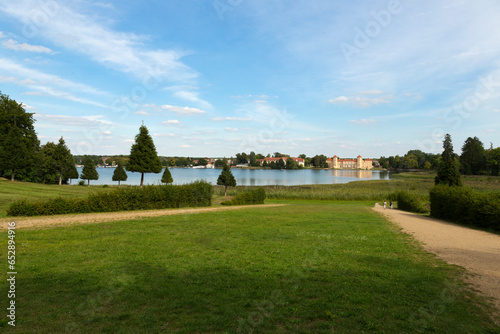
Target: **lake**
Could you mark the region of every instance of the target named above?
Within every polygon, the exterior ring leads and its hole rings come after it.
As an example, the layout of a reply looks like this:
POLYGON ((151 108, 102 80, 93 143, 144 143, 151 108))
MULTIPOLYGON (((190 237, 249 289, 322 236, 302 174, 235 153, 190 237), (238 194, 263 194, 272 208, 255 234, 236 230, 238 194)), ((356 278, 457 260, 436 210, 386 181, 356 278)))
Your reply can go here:
MULTIPOLYGON (((379 180, 387 180, 391 178, 391 173, 384 171, 350 170, 315 170, 311 169, 295 170, 246 169, 234 168, 231 170, 236 179, 238 185, 262 186, 263 185, 293 185, 316 184, 331 184, 346 183, 354 181, 379 180)), ((204 180, 215 185, 222 169, 169 168, 175 184, 182 184, 189 183, 196 180, 204 180)), ((111 180, 114 172, 115 168, 96 168, 99 175, 99 180, 89 182, 92 185, 116 185, 119 183, 111 180)), ((159 184, 161 179, 162 174, 146 173, 144 179, 144 184, 159 184)), ((127 185, 139 185, 141 174, 135 173, 127 172, 128 180, 120 183, 127 185)), ((77 184, 78 180, 72 180, 72 184, 77 184)), ((76 170, 81 174, 81 166, 76 170)))

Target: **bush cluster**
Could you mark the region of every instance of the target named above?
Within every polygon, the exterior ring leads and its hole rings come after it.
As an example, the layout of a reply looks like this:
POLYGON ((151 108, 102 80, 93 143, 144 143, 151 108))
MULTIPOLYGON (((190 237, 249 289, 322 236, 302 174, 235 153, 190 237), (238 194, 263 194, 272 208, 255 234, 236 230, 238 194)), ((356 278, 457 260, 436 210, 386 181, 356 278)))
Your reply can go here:
POLYGON ((83 199, 67 198, 57 198, 46 201, 33 201, 23 200, 12 203, 7 211, 7 215, 12 216, 29 216, 80 213, 138 210, 210 206, 213 190, 212 185, 204 181, 196 181, 192 183, 183 185, 151 185, 140 187, 135 187, 119 188, 112 191, 92 194, 83 199))
POLYGON ((266 193, 264 189, 265 188, 259 187, 243 193, 241 193, 235 196, 232 200, 223 202, 220 204, 225 205, 237 205, 258 204, 264 204, 264 201, 266 197, 266 193))
POLYGON ((452 221, 463 224, 492 229, 500 231, 500 194, 496 193, 479 192, 468 188, 461 187, 436 186, 430 190, 431 212, 431 216, 452 221))
POLYGON ((428 213, 429 209, 427 208, 428 198, 412 193, 401 191, 397 193, 397 197, 398 209, 416 213, 428 213))

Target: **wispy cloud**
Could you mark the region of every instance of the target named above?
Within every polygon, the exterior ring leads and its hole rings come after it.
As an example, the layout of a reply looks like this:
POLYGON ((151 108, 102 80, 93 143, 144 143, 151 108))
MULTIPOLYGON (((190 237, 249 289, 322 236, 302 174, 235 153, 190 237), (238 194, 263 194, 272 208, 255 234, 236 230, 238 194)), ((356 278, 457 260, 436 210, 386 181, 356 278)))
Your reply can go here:
POLYGON ((219 117, 211 118, 209 119, 216 122, 229 121, 240 121, 244 122, 248 121, 252 121, 254 119, 247 117, 248 118, 232 117, 227 116, 229 117, 219 117))
POLYGON ((52 50, 46 47, 37 45, 32 45, 25 43, 19 43, 16 41, 12 39, 8 39, 8 40, 3 41, 2 45, 7 48, 13 50, 30 52, 43 53, 51 54, 54 53, 52 50))
MULTIPOLYGON (((131 33, 114 31, 96 21, 92 16, 79 13, 63 2, 58 2, 59 9, 38 32, 53 43, 60 46, 88 56, 94 61, 123 72, 132 74, 142 80, 147 76, 154 78, 157 82, 167 81, 176 82, 197 78, 196 72, 181 62, 180 58, 187 53, 171 50, 152 50, 143 45, 147 38, 131 33)), ((5 2, 0 7, 1 11, 23 22, 29 22, 30 16, 40 3, 29 0, 19 0, 15 2, 5 2)))
MULTIPOLYGON (((351 97, 344 96, 340 96, 329 100, 329 103, 336 104, 351 104, 360 107, 369 107, 374 105, 385 104, 389 104, 391 96, 377 97, 355 96, 349 96, 351 97)), ((369 94, 372 95, 374 94, 369 94)))
POLYGON ((178 98, 186 100, 194 103, 199 106, 203 108, 210 109, 212 108, 212 105, 208 102, 200 98, 198 92, 189 91, 185 90, 179 90, 181 91, 176 91, 173 95, 178 98))
POLYGON ((372 119, 361 119, 359 120, 350 120, 349 122, 356 124, 362 125, 366 125, 376 123, 376 120, 372 119))
POLYGON ((16 80, 16 78, 14 77, 8 77, 0 76, 0 82, 15 82, 16 80))
POLYGON ((73 90, 80 93, 86 93, 109 97, 112 96, 108 93, 97 89, 88 85, 79 83, 59 77, 55 75, 42 72, 38 70, 30 68, 6 58, 0 58, 0 70, 5 73, 9 73, 15 76, 21 85, 29 85, 34 82, 39 83, 43 83, 48 86, 48 85, 61 87, 61 88, 73 90))
POLYGON ((80 117, 76 116, 58 115, 46 114, 37 114, 37 119, 39 118, 50 122, 56 124, 66 126, 75 126, 80 128, 84 128, 86 127, 90 128, 98 126, 101 124, 109 127, 114 124, 114 123, 106 119, 105 115, 100 115, 84 116, 80 117))
POLYGON ((162 125, 171 126, 180 126, 182 123, 178 120, 169 120, 161 122, 162 125))
POLYGON ((184 115, 195 115, 204 114, 207 112, 205 111, 200 109, 187 107, 174 106, 170 105, 162 105, 160 109, 165 110, 169 112, 173 112, 177 114, 184 115))

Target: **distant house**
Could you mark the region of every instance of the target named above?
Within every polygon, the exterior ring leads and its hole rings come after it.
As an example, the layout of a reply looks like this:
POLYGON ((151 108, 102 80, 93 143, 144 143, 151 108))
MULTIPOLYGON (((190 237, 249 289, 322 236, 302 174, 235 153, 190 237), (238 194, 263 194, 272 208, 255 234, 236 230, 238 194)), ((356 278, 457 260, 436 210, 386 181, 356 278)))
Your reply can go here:
MULTIPOLYGON (((268 165, 269 164, 274 161, 276 163, 280 162, 278 161, 282 159, 283 159, 286 165, 287 158, 288 159, 290 158, 288 157, 280 157, 276 158, 270 158, 258 159, 257 162, 262 166, 264 163, 265 161, 268 165)), ((304 167, 305 166, 304 159, 300 158, 293 157, 289 157, 292 159, 296 162, 298 166, 304 167)))
POLYGON ((328 158, 327 161, 329 168, 338 169, 364 169, 368 170, 373 168, 373 164, 371 159, 367 158, 368 159, 363 159, 360 155, 355 159, 341 159, 336 155, 332 158, 328 158))

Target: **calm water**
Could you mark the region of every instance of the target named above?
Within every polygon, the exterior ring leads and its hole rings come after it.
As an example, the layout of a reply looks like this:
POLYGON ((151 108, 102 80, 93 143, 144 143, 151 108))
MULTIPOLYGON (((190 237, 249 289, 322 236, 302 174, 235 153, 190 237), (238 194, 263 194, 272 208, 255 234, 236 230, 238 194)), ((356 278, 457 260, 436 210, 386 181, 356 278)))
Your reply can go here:
MULTIPOLYGON (((346 183, 354 181, 390 179, 390 173, 383 171, 343 170, 312 170, 308 169, 300 170, 279 170, 257 169, 237 169, 233 168, 231 170, 237 181, 237 185, 292 185, 315 184, 329 184, 346 183)), ((221 172, 221 169, 169 168, 175 184, 182 184, 191 182, 197 180, 204 180, 216 185, 217 179, 221 172)), ((99 176, 99 180, 91 181, 91 185, 115 185, 119 183, 111 180, 115 168, 97 168, 99 176)), ((161 179, 162 174, 146 173, 144 179, 144 184, 159 184, 161 179)), ((139 185, 141 174, 127 172, 128 180, 121 183, 128 185, 139 185)), ((73 180, 72 183, 77 184, 79 180, 73 180)), ((81 173, 81 168, 77 168, 80 175, 81 173)))

